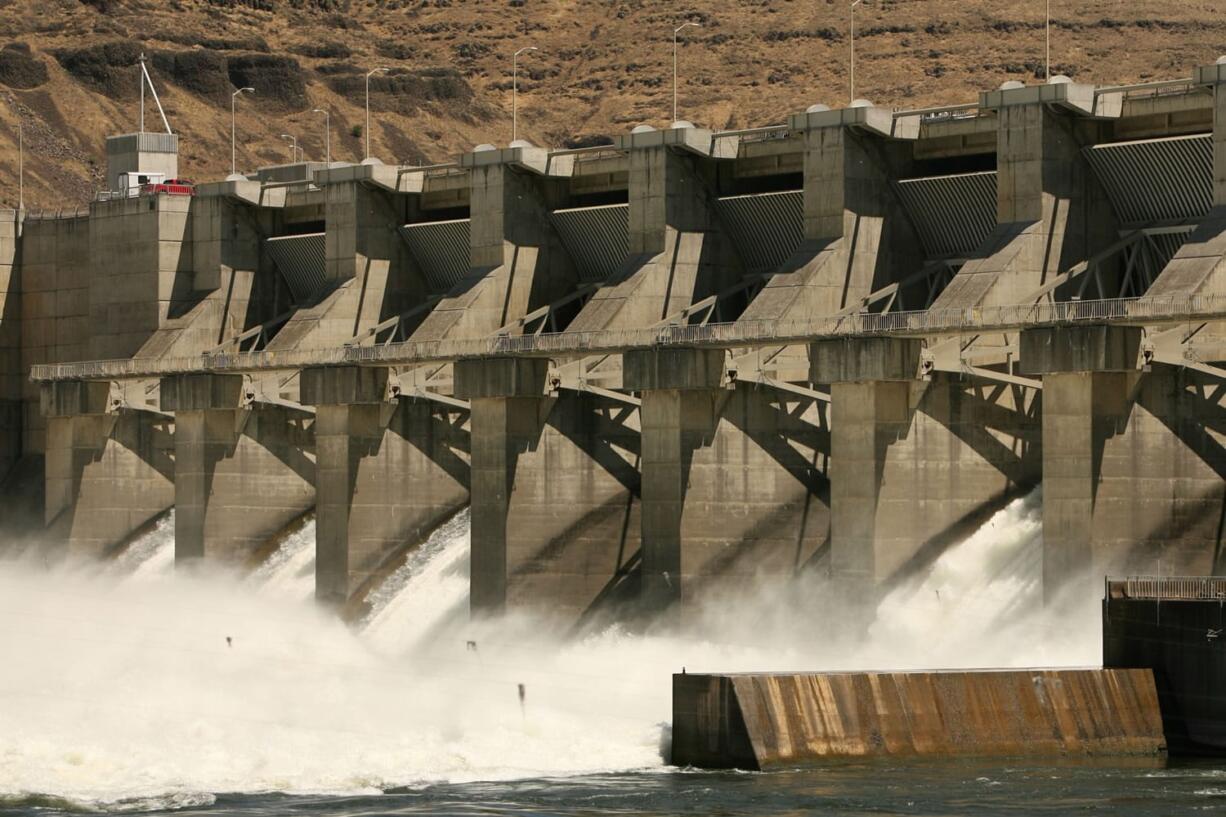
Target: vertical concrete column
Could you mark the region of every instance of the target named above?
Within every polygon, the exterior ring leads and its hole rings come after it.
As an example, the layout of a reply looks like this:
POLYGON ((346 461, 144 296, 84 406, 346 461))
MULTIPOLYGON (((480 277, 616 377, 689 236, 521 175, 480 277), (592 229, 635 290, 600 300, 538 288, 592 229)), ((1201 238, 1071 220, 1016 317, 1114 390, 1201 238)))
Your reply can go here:
POLYGON ((997 227, 973 260, 965 264, 935 303, 937 308, 1019 303, 1049 279, 1119 238, 1113 209, 1081 153, 1082 144, 1095 141, 1106 124, 1093 118, 1094 87, 1080 84, 1047 84, 1017 88, 1008 88, 981 94, 980 107, 997 112, 997 227))
POLYGON ((351 552, 350 521, 354 491, 360 459, 371 444, 371 436, 380 435, 393 406, 388 401, 389 369, 346 366, 304 369, 300 375, 302 401, 316 407, 316 600, 338 608, 346 604, 363 577, 355 567, 360 563, 369 570, 369 566, 351 552))
POLYGON ((831 531, 831 572, 848 599, 871 604, 877 583, 899 561, 885 550, 893 544, 878 533, 887 452, 890 446, 908 435, 912 419, 911 385, 918 373, 921 342, 915 338, 856 338, 836 341, 819 341, 810 346, 811 381, 831 384, 831 531))
POLYGON ((1219 62, 1213 65, 1197 67, 1194 77, 1197 84, 1211 86, 1213 94, 1213 206, 1226 206, 1226 63, 1219 62))
POLYGON ((466 413, 462 408, 431 401, 395 397, 389 369, 347 366, 307 369, 301 374, 303 400, 315 406, 317 523, 316 596, 319 601, 357 615, 364 607, 365 592, 411 547, 423 541, 438 524, 458 511, 468 500, 467 432, 462 428, 466 413))
POLYGON ((724 350, 667 349, 628 352, 623 355, 625 389, 641 393, 641 448, 642 602, 647 610, 662 610, 691 596, 687 583, 690 575, 683 531, 683 519, 693 451, 711 442, 718 419, 718 402, 724 379, 724 350))
POLYGON ((628 246, 630 254, 659 254, 667 249, 670 234, 678 233, 710 231, 714 216, 711 202, 705 192, 710 182, 702 176, 699 157, 665 143, 633 147, 629 152, 628 246))
POLYGON ((508 590, 508 539, 507 522, 519 455, 536 447, 546 411, 544 392, 548 361, 539 359, 459 360, 455 365, 455 396, 471 401, 471 610, 474 615, 498 615, 506 609, 508 590))
POLYGON ((176 563, 207 559, 248 567, 269 539, 310 508, 314 498, 313 483, 314 474, 308 414, 287 407, 244 403, 244 378, 240 375, 191 374, 166 377, 160 383, 161 407, 176 414, 175 446, 176 563))
POLYGON ((562 297, 572 290, 578 278, 572 262, 550 221, 550 213, 561 197, 560 181, 546 173, 547 153, 542 148, 518 147, 504 150, 482 150, 461 156, 461 162, 469 171, 469 249, 470 269, 467 279, 436 307, 414 334, 415 339, 486 336, 522 317, 525 313, 562 297))
POLYGON ((109 383, 56 382, 42 384, 41 395, 42 412, 47 419, 45 458, 45 518, 48 541, 62 552, 78 555, 103 556, 145 524, 170 507, 174 499, 174 463, 170 455, 170 434, 165 419, 111 404, 109 383))
POLYGON ((1024 372, 1043 376, 1042 430, 1043 444, 1043 575, 1045 597, 1050 599, 1063 585, 1072 580, 1102 580, 1093 571, 1106 561, 1095 553, 1095 507, 1106 440, 1123 429, 1129 410, 1129 395, 1136 382, 1141 329, 1136 327, 1070 326, 1023 330, 1020 335, 1021 366, 1024 372))

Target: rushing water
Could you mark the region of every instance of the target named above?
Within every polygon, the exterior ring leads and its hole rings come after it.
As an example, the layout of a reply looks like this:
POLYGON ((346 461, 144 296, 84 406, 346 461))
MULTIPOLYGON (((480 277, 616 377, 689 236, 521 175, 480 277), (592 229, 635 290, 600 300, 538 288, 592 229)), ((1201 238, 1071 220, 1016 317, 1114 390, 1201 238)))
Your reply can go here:
POLYGON ((348 628, 312 605, 314 521, 307 520, 260 569, 246 576, 174 574, 172 516, 102 571, 0 562, 0 812, 43 814, 69 810, 146 811, 199 808, 211 814, 652 814, 913 813, 927 814, 1058 813, 1096 809, 1143 815, 1226 808, 1226 773, 1211 767, 1150 764, 886 763, 760 774, 683 772, 666 766, 672 671, 789 670, 1093 664, 1099 661, 1097 599, 1087 597, 1044 608, 1036 604, 1039 587, 1039 497, 1016 501, 883 600, 865 638, 822 604, 822 585, 760 586, 697 615, 684 631, 665 628, 640 636, 612 629, 577 640, 560 639, 538 621, 510 618, 493 625, 467 622, 468 516, 464 511, 439 528, 371 597, 372 612, 358 628, 348 628))

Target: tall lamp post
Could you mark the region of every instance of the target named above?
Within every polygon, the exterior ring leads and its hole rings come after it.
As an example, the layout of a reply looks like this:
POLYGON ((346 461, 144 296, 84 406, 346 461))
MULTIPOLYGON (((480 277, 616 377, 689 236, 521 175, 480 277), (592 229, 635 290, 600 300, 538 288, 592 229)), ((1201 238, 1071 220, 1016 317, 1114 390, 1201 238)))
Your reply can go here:
POLYGON ((517 71, 518 59, 520 55, 530 51, 535 51, 540 50, 534 46, 527 46, 516 51, 513 55, 513 121, 512 142, 517 141, 517 71))
POLYGON ((231 131, 232 153, 232 162, 231 175, 237 175, 236 166, 236 135, 235 112, 235 102, 237 97, 243 93, 255 93, 254 87, 244 87, 238 89, 232 94, 231 107, 231 131))
POLYGON ((298 162, 298 153, 296 136, 289 134, 281 134, 281 138, 284 140, 289 140, 291 144, 291 164, 298 162))
POLYGON ((364 160, 370 158, 370 77, 376 73, 388 73, 391 69, 384 67, 380 67, 367 72, 365 80, 365 102, 366 124, 365 156, 364 160))
POLYGON ((690 22, 686 22, 674 29, 673 40, 673 115, 672 119, 675 123, 678 119, 678 36, 681 31, 688 27, 701 27, 700 23, 690 22))
POLYGON ((1045 81, 1050 81, 1051 77, 1051 1, 1047 0, 1046 5, 1046 16, 1045 31, 1046 45, 1045 68, 1045 81))
POLYGON ((855 102, 855 8, 864 0, 853 0, 850 7, 850 57, 849 90, 850 102, 855 102))
POLYGON ((322 113, 325 117, 325 162, 330 166, 331 162, 330 145, 330 110, 316 108, 311 112, 316 113, 322 113))
POLYGON ((23 126, 19 115, 17 123, 18 127, 19 143, 19 198, 18 211, 24 211, 24 145, 23 126))

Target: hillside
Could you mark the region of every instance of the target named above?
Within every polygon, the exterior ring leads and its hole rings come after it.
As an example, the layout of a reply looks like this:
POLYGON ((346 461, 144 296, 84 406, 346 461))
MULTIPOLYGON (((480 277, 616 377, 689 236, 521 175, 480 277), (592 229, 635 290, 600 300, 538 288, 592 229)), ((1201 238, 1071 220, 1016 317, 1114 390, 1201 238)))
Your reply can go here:
MULTIPOLYGON (((296 134, 309 159, 323 159, 323 119, 311 108, 331 109, 333 159, 361 159, 364 72, 383 65, 393 72, 372 78, 373 154, 389 162, 439 161, 480 143, 511 138, 511 53, 520 46, 537 45, 521 64, 520 134, 541 145, 591 144, 643 122, 663 126, 671 116, 671 28, 687 18, 703 25, 684 31, 681 51, 681 117, 715 128, 766 126, 816 101, 842 105, 847 98, 847 3, 838 0, 320 0, 0 0, 0 206, 17 202, 17 118, 26 133, 26 204, 32 208, 70 207, 87 199, 103 178, 105 135, 136 130, 138 113, 137 57, 145 52, 172 126, 181 136, 181 173, 199 179, 223 177, 229 170, 229 107, 232 88, 251 84, 258 94, 238 101, 239 169, 289 160, 289 147, 280 134, 296 134)), ((857 10, 857 94, 886 106, 911 107, 966 101, 1007 79, 1032 81, 1043 73, 1042 4, 1033 0, 867 0, 857 10)), ((1071 10, 1061 2, 1053 33, 1053 68, 1082 81, 1117 83, 1182 77, 1226 51, 1226 19, 1221 0, 1079 0, 1071 10)), ((151 103, 145 127, 161 129, 151 103)))

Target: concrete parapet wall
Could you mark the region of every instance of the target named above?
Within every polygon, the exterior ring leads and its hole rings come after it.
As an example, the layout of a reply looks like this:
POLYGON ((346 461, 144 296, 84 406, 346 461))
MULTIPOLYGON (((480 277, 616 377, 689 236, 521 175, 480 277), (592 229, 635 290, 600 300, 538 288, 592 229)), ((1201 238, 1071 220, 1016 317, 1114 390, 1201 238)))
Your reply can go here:
POLYGON ((821 341, 810 344, 810 381, 817 383, 842 383, 880 381, 909 381, 918 377, 922 345, 922 340, 911 338, 868 337, 821 341))
POLYGON ((526 397, 542 397, 545 392, 545 381, 549 363, 547 359, 525 358, 508 359, 461 360, 454 363, 454 391, 456 396, 463 399, 526 397))
POLYGON ((1050 374, 1064 372, 1124 372, 1137 370, 1143 332, 1140 327, 1110 326, 1055 326, 1022 330, 1019 341, 1021 370, 1030 374, 1050 374))
POLYGON ((1157 755, 1166 747, 1154 675, 1149 669, 1059 670, 805 674, 673 675, 673 764, 715 768, 753 769, 871 757, 1077 755, 1157 755))
POLYGON ((708 390, 721 388, 724 380, 724 350, 695 349, 654 349, 626 352, 623 356, 623 387, 629 391, 644 391, 660 389, 695 390, 708 390))

